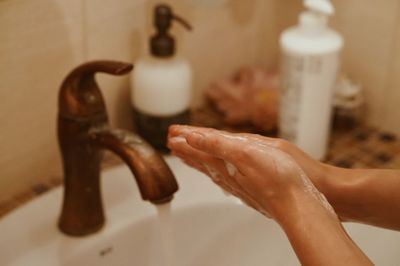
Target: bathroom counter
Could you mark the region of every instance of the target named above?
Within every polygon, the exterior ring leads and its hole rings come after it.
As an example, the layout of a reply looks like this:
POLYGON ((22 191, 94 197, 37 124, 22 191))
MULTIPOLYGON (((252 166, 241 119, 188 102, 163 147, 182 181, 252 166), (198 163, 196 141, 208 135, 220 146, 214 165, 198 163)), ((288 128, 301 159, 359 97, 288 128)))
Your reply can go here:
MULTIPOLYGON (((400 169, 400 138, 393 134, 382 131, 378 129, 366 126, 361 126, 351 130, 343 131, 333 129, 329 146, 329 151, 326 160, 327 163, 346 168, 377 168, 400 169)), ((29 188, 23 193, 1 202, 0 203, 0 218, 7 213, 33 198, 44 193, 53 188, 62 184, 62 175, 59 176, 52 176, 45 178, 41 182, 34 185, 29 188)), ((246 126, 238 128, 234 128, 226 126, 221 122, 221 118, 207 108, 201 108, 194 110, 193 125, 213 127, 230 131, 236 131, 260 133, 250 126, 246 126)), ((117 157, 106 151, 106 157, 101 167, 107 168, 123 163, 117 157)), ((264 134, 272 137, 276 136, 276 132, 269 132, 264 134)))

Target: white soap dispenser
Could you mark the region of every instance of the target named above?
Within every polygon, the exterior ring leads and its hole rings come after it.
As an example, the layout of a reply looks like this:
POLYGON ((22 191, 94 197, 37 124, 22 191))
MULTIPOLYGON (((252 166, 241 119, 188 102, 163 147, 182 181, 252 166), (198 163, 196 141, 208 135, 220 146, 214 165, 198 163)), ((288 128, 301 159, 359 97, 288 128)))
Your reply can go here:
POLYGON ((281 36, 280 41, 282 56, 282 79, 279 128, 280 126, 280 137, 287 139, 298 146, 314 158, 319 160, 323 159, 326 155, 330 129, 332 105, 333 91, 339 66, 339 56, 343 43, 342 37, 336 32, 327 26, 328 18, 334 13, 334 9, 329 0, 305 0, 304 5, 308 10, 300 14, 299 24, 284 31, 281 36))
POLYGON ((168 151, 166 147, 168 128, 171 124, 185 124, 189 123, 190 117, 190 105, 192 93, 192 73, 191 68, 187 60, 177 55, 175 49, 175 40, 168 32, 172 21, 177 21, 191 31, 191 26, 181 18, 173 14, 172 10, 168 5, 160 4, 155 7, 154 12, 154 25, 156 28, 156 33, 150 38, 150 56, 140 59, 136 62, 131 81, 131 98, 137 130, 140 135, 156 148, 163 151, 168 151))

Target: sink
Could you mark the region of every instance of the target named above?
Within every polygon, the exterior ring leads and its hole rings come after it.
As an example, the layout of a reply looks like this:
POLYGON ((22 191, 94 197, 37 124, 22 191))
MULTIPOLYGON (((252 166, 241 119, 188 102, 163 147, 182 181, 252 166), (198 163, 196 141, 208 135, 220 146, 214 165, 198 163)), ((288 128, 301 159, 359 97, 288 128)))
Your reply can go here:
MULTIPOLYGON (((0 265, 39 265, 43 266, 72 265, 111 265, 166 266, 162 251, 160 227, 156 208, 151 204, 141 200, 137 187, 129 169, 123 165, 102 172, 102 189, 107 220, 105 226, 99 233, 83 238, 66 236, 59 232, 56 225, 62 198, 61 188, 55 189, 31 201, 0 220, 0 265)), ((184 165, 177 158, 170 156, 165 159, 175 174, 181 187, 172 203, 171 226, 176 257, 176 266, 217 266, 300 265, 286 237, 277 224, 244 205, 233 197, 227 196, 206 177, 201 173, 184 165)), ((364 225, 348 223, 344 225, 348 232, 370 258, 378 265, 397 265, 400 260, 398 249, 400 245, 400 232, 376 228, 364 225)))

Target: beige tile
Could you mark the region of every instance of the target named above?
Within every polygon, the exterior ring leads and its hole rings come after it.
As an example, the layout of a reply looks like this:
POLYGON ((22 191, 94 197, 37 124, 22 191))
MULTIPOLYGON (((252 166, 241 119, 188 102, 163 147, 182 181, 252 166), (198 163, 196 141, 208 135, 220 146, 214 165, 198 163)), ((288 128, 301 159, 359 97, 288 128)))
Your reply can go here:
POLYGON ((256 64, 261 65, 269 69, 273 69, 278 66, 279 58, 279 37, 280 31, 278 25, 278 20, 281 17, 278 15, 279 5, 281 1, 270 0, 266 1, 261 1, 258 8, 257 15, 259 19, 258 26, 258 32, 255 38, 255 40, 257 47, 256 64))
POLYGON ((391 50, 390 67, 387 93, 383 97, 383 114, 381 118, 382 123, 385 130, 391 131, 400 134, 400 125, 399 120, 400 114, 400 110, 399 106, 400 102, 400 43, 400 3, 397 8, 397 22, 395 34, 395 40, 393 46, 391 50))
MULTIPOLYGON (((117 60, 128 62, 133 62, 139 55, 145 44, 143 36, 146 28, 145 21, 146 1, 142 0, 122 0, 117 3, 113 0, 87 0, 86 9, 86 17, 87 59, 90 60, 102 59, 117 60)), ((99 75, 98 80, 100 86, 105 97, 111 122, 115 126, 127 128, 131 128, 131 116, 129 90, 129 75, 121 77, 115 77, 103 75, 99 75)))
POLYGON ((303 7, 302 1, 294 0, 286 0, 284 1, 276 1, 277 15, 276 21, 278 29, 280 32, 287 28, 297 24, 298 20, 298 17, 300 13, 304 8, 303 7))
POLYGON ((336 8, 336 13, 334 21, 334 25, 343 35, 345 39, 345 47, 343 53, 343 69, 355 79, 361 82, 365 88, 365 93, 368 110, 368 121, 377 126, 382 126, 382 109, 384 102, 388 77, 388 73, 393 53, 393 43, 395 34, 396 21, 398 13, 398 0, 379 1, 369 0, 359 0, 343 1, 337 0, 333 2, 336 8))
POLYGON ((0 44, 0 77, 2 84, 0 91, 0 119, 2 123, 0 133, 0 195, 4 197, 43 176, 55 171, 59 171, 59 158, 56 143, 55 125, 57 110, 57 93, 62 79, 70 69, 80 62, 82 54, 81 43, 81 23, 80 1, 44 0, 31 1, 27 0, 0 1, 0 30, 2 37, 0 44))
POLYGON ((262 38, 259 29, 265 21, 260 9, 265 7, 266 4, 259 0, 245 1, 229 1, 226 8, 204 9, 193 9, 192 23, 194 27, 193 34, 185 34, 182 39, 182 52, 188 57, 192 64, 195 75, 194 86, 194 104, 197 105, 202 102, 202 98, 203 92, 212 81, 226 77, 239 69, 240 67, 264 63, 265 61, 259 58, 258 51, 260 48, 259 40, 262 38))

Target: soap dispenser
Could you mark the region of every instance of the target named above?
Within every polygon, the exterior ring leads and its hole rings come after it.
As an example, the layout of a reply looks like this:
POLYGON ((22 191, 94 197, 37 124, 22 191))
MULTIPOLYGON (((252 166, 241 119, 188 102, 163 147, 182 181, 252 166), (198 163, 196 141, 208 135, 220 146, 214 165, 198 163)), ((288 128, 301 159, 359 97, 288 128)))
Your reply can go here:
POLYGON ((191 26, 184 20, 173 13, 171 7, 165 4, 159 4, 154 9, 154 25, 156 29, 155 33, 150 39, 150 55, 137 61, 131 79, 131 100, 133 108, 135 124, 139 134, 156 148, 162 151, 169 151, 166 147, 168 128, 171 124, 185 124, 189 123, 190 117, 190 106, 192 91, 192 73, 190 65, 186 59, 177 55, 176 48, 175 39, 169 32, 172 22, 175 21, 183 25, 186 29, 191 30, 191 26))
POLYGON ((327 26, 328 18, 334 13, 334 9, 329 0, 305 0, 304 4, 307 10, 300 14, 299 24, 284 31, 281 36, 280 41, 282 56, 282 67, 279 128, 281 137, 290 141, 298 146, 314 158, 320 160, 324 158, 326 154, 329 138, 331 119, 333 92, 339 66, 339 57, 343 42, 341 35, 327 26))

